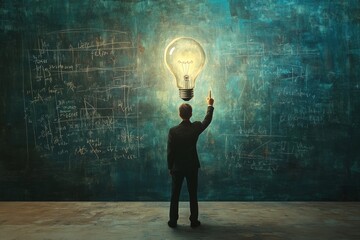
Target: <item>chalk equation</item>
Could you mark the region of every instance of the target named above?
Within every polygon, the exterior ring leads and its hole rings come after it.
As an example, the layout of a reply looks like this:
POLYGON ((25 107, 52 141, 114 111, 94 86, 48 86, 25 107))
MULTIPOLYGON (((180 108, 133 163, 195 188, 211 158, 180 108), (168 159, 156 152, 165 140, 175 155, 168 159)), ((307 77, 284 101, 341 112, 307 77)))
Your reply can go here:
POLYGON ((139 158, 140 151, 143 147, 145 134, 139 130, 139 111, 137 101, 137 89, 141 87, 133 76, 136 70, 136 46, 128 32, 109 30, 85 29, 70 29, 47 33, 38 37, 34 48, 28 50, 28 63, 30 70, 29 80, 26 84, 25 92, 26 118, 29 139, 42 154, 57 161, 84 159, 104 164, 115 161, 132 160, 139 158))
POLYGON ((324 126, 331 121, 335 114, 335 105, 332 99, 328 97, 333 85, 323 85, 310 73, 309 66, 298 61, 299 56, 314 59, 319 57, 318 50, 293 45, 280 41, 274 49, 266 49, 264 43, 246 40, 234 44, 228 44, 221 53, 223 71, 227 81, 224 87, 230 93, 224 97, 229 104, 223 113, 224 121, 222 128, 228 130, 222 133, 223 156, 226 160, 224 166, 229 169, 237 169, 241 171, 258 171, 276 174, 281 168, 285 168, 289 161, 295 161, 299 166, 305 163, 312 155, 315 148, 314 141, 303 141, 304 138, 314 138, 306 133, 310 129, 324 126))

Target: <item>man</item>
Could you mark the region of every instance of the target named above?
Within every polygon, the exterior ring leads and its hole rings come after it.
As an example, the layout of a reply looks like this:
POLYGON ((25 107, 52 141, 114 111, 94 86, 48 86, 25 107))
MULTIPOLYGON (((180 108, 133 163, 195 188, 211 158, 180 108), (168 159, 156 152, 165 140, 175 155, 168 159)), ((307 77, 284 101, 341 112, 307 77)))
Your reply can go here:
POLYGON ((200 226, 200 222, 198 219, 198 202, 197 198, 198 176, 198 169, 200 168, 200 164, 197 152, 196 146, 199 135, 206 129, 212 120, 214 99, 212 99, 211 96, 207 98, 208 107, 206 116, 202 122, 196 121, 192 123, 190 119, 192 115, 192 107, 188 104, 182 104, 179 108, 179 114, 183 121, 179 125, 169 129, 167 153, 167 159, 169 172, 172 177, 172 187, 170 209, 168 226, 174 228, 177 226, 179 200, 181 189, 184 178, 186 178, 190 201, 190 218, 191 224, 190 226, 194 228, 200 226))

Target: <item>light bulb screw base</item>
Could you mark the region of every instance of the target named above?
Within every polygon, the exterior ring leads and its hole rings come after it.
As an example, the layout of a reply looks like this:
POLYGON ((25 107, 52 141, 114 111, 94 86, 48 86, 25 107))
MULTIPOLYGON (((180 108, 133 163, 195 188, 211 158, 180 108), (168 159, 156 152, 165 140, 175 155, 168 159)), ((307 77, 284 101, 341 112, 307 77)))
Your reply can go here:
POLYGON ((193 89, 179 89, 179 93, 180 99, 181 97, 184 101, 188 101, 193 98, 194 94, 194 93, 193 89))

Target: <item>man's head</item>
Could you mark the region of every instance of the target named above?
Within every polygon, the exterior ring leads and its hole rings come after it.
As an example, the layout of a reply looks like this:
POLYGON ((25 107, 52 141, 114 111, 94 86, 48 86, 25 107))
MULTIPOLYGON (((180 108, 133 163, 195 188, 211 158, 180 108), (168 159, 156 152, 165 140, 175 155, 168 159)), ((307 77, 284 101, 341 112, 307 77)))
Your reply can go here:
POLYGON ((192 114, 192 109, 191 105, 184 103, 185 104, 181 104, 179 108, 179 113, 180 117, 184 120, 189 120, 191 118, 192 114))

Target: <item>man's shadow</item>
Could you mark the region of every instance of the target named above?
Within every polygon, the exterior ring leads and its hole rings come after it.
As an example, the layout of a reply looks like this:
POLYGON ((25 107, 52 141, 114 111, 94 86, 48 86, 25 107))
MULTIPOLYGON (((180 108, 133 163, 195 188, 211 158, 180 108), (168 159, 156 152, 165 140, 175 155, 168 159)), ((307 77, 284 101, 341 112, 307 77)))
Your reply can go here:
POLYGON ((278 224, 272 223, 260 225, 234 223, 228 224, 218 223, 220 224, 212 223, 205 223, 197 228, 192 228, 188 225, 178 225, 176 229, 171 229, 171 236, 175 239, 240 239, 238 240, 245 239, 268 240, 271 239, 288 239, 290 235, 289 235, 289 226, 283 226, 278 224))
MULTIPOLYGON (((176 229, 172 229, 172 234, 174 237, 174 239, 241 239, 255 237, 259 231, 257 231, 255 226, 233 225, 229 225, 203 224, 196 228, 192 228, 188 225, 178 225, 176 229)), ((260 233, 261 235, 261 230, 260 233)))

